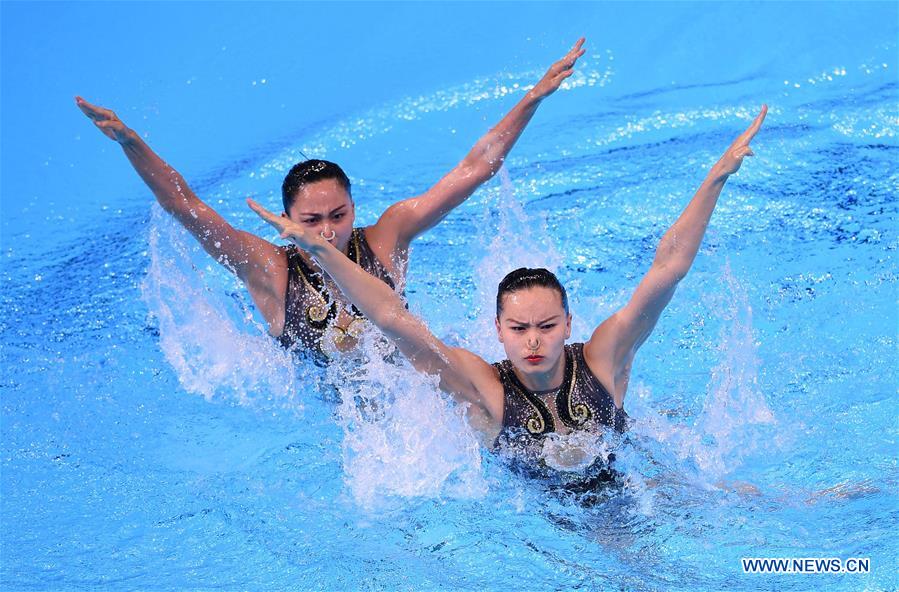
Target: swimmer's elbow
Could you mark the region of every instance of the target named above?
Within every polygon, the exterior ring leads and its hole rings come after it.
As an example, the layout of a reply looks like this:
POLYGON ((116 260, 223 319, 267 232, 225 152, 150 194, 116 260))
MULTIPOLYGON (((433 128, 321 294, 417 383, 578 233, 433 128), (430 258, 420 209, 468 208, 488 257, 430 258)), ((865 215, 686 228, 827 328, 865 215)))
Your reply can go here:
POLYGON ((680 283, 687 275, 691 267, 690 262, 669 259, 664 261, 657 260, 653 263, 652 270, 652 274, 656 279, 656 283, 669 285, 673 287, 680 283))
POLYGON ((422 323, 407 311, 397 297, 398 302, 385 303, 372 312, 369 316, 370 320, 391 338, 402 338, 415 333, 422 323))
POLYGON ((691 266, 689 262, 684 264, 677 264, 671 267, 669 271, 671 278, 672 284, 676 285, 686 277, 689 271, 691 266))
POLYGON ((481 184, 489 180, 496 175, 503 163, 503 159, 499 158, 490 159, 485 155, 478 157, 471 157, 467 158, 460 164, 459 169, 460 177, 471 181, 477 184, 481 184))

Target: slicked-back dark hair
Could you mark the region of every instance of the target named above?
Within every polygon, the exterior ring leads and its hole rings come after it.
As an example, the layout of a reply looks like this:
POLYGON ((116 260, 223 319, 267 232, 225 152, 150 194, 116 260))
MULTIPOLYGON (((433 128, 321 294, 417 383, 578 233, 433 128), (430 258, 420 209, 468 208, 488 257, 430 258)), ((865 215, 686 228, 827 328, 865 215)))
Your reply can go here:
POLYGON ((496 316, 498 320, 502 310, 502 302, 505 295, 537 286, 549 288, 559 292, 565 313, 569 315, 569 307, 567 293, 564 287, 553 273, 544 268, 529 268, 523 267, 515 270, 506 275, 499 283, 496 300, 496 316))
POLYGON ((334 179, 351 195, 351 187, 350 180, 342 169, 336 164, 332 162, 318 159, 311 159, 300 162, 293 166, 284 179, 282 186, 282 199, 285 213, 289 213, 290 209, 295 201, 299 190, 306 184, 328 179, 334 179))

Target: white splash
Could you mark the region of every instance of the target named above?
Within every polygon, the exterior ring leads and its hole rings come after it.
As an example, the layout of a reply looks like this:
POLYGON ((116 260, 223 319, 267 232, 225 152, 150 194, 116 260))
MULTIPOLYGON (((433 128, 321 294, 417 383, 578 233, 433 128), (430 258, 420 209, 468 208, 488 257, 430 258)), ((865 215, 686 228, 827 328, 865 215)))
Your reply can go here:
POLYGON ((723 308, 726 323, 718 350, 722 355, 721 361, 712 371, 709 393, 695 427, 705 440, 713 439, 715 444, 695 453, 698 465, 704 471, 720 477, 741 463, 742 459, 762 445, 763 436, 754 433, 750 426, 775 423, 774 415, 759 388, 758 379, 759 362, 756 344, 752 329, 752 309, 749 303, 747 290, 734 276, 727 263, 722 273, 726 288, 718 296, 731 299, 729 305, 723 308))
POLYGON ((186 231, 158 206, 153 205, 149 237, 150 266, 142 285, 142 296, 158 325, 160 345, 166 359, 175 371, 185 391, 202 395, 208 400, 216 398, 230 399, 244 405, 299 409, 302 398, 290 355, 274 343, 247 309, 239 310, 234 300, 227 297, 227 291, 210 289, 210 277, 193 263, 192 251, 197 249, 186 231))
POLYGON ((605 439, 598 437, 596 433, 588 430, 578 430, 564 435, 556 433, 549 434, 544 440, 540 456, 549 467, 561 472, 577 472, 585 470, 599 460, 607 463, 610 452, 613 452, 605 439))
MULTIPOLYGON (((762 426, 776 424, 776 419, 758 385, 759 358, 752 328, 752 313, 746 288, 734 276, 727 264, 722 272, 725 289, 709 297, 707 309, 720 311, 725 322, 717 349, 721 360, 712 370, 702 411, 692 425, 674 422, 652 407, 651 394, 647 388, 635 385, 628 399, 630 414, 639 418, 633 431, 642 436, 656 441, 663 445, 660 456, 672 456, 694 468, 701 485, 712 486, 721 478, 739 467, 744 459, 762 447, 774 444, 769 438, 769 430, 758 429, 762 426)), ((679 473, 684 467, 675 468, 679 473)))
POLYGON ((340 393, 341 401, 338 410, 338 420, 344 429, 343 454, 345 481, 355 500, 365 508, 374 508, 389 503, 391 498, 482 497, 487 489, 482 473, 480 443, 464 419, 462 406, 453 404, 438 390, 436 378, 421 375, 398 355, 384 355, 391 348, 373 327, 363 338, 360 353, 337 361, 328 370, 329 377, 340 393))
POLYGON ((496 202, 486 207, 485 218, 489 220, 490 210, 496 211, 499 219, 498 227, 494 230, 485 223, 485 235, 493 237, 489 244, 483 246, 485 254, 478 265, 474 275, 477 297, 475 303, 477 316, 464 341, 465 346, 490 361, 504 359, 505 355, 497 339, 494 320, 496 315, 496 295, 499 282, 510 272, 521 267, 544 267, 555 273, 563 262, 563 257, 557 250, 544 223, 537 223, 529 218, 516 198, 512 182, 506 168, 502 167, 499 172, 501 184, 496 202))

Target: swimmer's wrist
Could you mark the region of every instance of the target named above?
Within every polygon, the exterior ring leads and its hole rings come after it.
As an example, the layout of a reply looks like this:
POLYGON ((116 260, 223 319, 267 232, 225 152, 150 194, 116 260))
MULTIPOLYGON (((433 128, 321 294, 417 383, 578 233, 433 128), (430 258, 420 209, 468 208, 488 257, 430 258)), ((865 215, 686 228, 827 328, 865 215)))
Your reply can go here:
POLYGON ((709 180, 716 183, 722 183, 726 182, 730 175, 722 166, 721 163, 716 163, 712 168, 708 176, 709 180))
POLYGON ((315 258, 319 258, 325 254, 327 249, 328 243, 322 239, 323 240, 316 240, 312 239, 314 240, 304 248, 310 256, 315 258))
POLYGON ((535 87, 526 93, 522 103, 528 106, 535 106, 539 105, 546 96, 542 94, 538 94, 535 87))
POLYGON ((129 128, 126 128, 125 132, 116 138, 117 141, 121 146, 126 147, 134 146, 140 142, 140 138, 138 134, 133 130, 129 128))

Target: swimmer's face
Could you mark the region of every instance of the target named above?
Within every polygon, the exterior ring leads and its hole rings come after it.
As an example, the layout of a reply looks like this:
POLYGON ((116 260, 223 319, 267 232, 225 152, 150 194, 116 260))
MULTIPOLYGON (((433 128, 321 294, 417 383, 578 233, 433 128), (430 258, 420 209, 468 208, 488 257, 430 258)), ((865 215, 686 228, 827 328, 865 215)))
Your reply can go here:
POLYGON ((321 235, 342 251, 346 252, 352 232, 354 220, 354 206, 350 194, 334 179, 325 179, 301 186, 287 216, 315 235, 321 235))
POLYGON ((527 374, 541 374, 555 370, 562 359, 565 340, 570 337, 571 327, 571 317, 564 309, 561 295, 557 290, 541 286, 537 286, 508 293, 503 296, 501 311, 496 323, 499 340, 503 344, 507 357, 520 372, 527 374))

